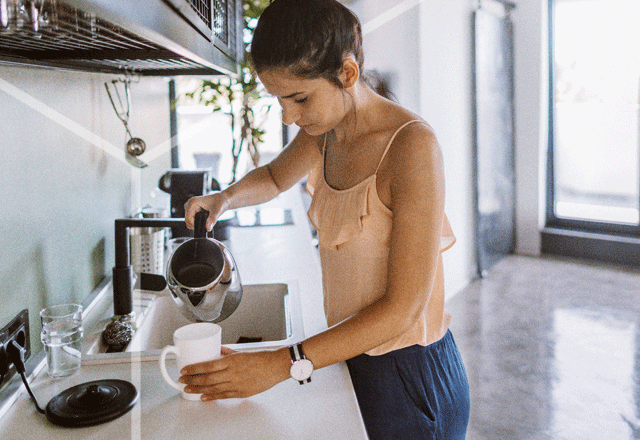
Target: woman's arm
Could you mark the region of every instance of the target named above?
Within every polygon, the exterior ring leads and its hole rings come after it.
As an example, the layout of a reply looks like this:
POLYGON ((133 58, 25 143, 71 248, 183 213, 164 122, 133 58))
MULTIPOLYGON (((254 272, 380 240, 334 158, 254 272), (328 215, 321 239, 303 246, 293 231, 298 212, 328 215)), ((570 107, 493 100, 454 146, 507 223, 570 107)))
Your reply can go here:
MULTIPOLYGON (((380 300, 337 325, 303 341, 304 354, 313 362, 316 369, 357 356, 402 334, 415 324, 424 310, 432 288, 438 264, 444 201, 444 175, 441 153, 435 137, 427 128, 417 125, 398 134, 389 155, 389 186, 393 216, 393 225, 388 266, 388 277, 386 293, 380 300)), ((265 390, 289 377, 290 357, 287 347, 274 351, 230 354, 218 360, 186 367, 182 371, 181 381, 189 385, 192 391, 204 393, 203 400, 233 397, 246 397, 265 390)))
POLYGON ((207 230, 211 230, 218 217, 227 210, 264 203, 274 198, 282 192, 290 188, 307 174, 321 156, 321 150, 319 146, 320 139, 307 134, 304 130, 300 130, 292 142, 269 164, 250 171, 239 181, 220 192, 204 196, 195 197, 188 200, 185 206, 185 222, 189 228, 193 228, 194 214, 203 208, 211 213, 207 221, 207 230))

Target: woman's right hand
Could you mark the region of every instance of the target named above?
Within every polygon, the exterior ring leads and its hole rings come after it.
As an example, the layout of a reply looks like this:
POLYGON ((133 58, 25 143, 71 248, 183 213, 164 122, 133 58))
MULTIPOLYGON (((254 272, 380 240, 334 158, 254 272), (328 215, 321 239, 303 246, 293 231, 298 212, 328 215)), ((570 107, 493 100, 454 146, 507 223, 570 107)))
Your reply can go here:
POLYGON ((207 231, 211 231, 218 218, 227 210, 228 203, 225 195, 221 192, 217 192, 209 195, 193 197, 188 200, 185 205, 185 223, 189 229, 194 229, 194 224, 195 214, 202 210, 210 212, 206 222, 206 227, 207 231))

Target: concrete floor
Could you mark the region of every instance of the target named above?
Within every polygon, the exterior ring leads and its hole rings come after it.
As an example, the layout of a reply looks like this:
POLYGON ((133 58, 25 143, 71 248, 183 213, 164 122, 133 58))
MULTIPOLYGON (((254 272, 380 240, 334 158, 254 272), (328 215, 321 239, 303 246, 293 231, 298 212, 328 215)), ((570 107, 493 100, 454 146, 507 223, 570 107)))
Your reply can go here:
POLYGON ((451 329, 465 362, 470 384, 472 407, 467 440, 640 440, 640 271, 631 271, 559 259, 510 256, 497 263, 485 278, 477 280, 448 302, 447 307, 453 316, 451 329))

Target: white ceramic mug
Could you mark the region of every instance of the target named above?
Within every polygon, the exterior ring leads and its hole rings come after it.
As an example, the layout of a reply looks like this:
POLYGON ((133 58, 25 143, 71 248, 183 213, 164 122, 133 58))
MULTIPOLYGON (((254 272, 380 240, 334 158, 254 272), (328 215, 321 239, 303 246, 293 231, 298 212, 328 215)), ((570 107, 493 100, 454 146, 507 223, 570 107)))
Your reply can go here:
POLYGON ((177 365, 179 370, 188 365, 211 360, 217 359, 221 357, 221 326, 212 323, 202 322, 187 325, 179 328, 174 332, 173 337, 174 345, 170 345, 163 348, 160 355, 159 364, 162 375, 166 383, 176 389, 181 391, 183 399, 192 400, 200 400, 201 394, 185 393, 184 391, 185 384, 178 383, 171 378, 166 369, 166 355, 173 352, 177 358, 177 365))

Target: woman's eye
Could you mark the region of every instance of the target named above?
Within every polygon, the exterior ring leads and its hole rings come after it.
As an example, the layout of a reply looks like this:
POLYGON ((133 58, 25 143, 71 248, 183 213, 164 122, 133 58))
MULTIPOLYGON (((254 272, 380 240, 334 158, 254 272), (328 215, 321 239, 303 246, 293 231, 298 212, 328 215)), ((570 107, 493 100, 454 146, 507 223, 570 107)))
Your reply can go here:
POLYGON ((300 98, 295 100, 296 103, 303 103, 307 101, 307 97, 303 97, 305 98, 300 98))

